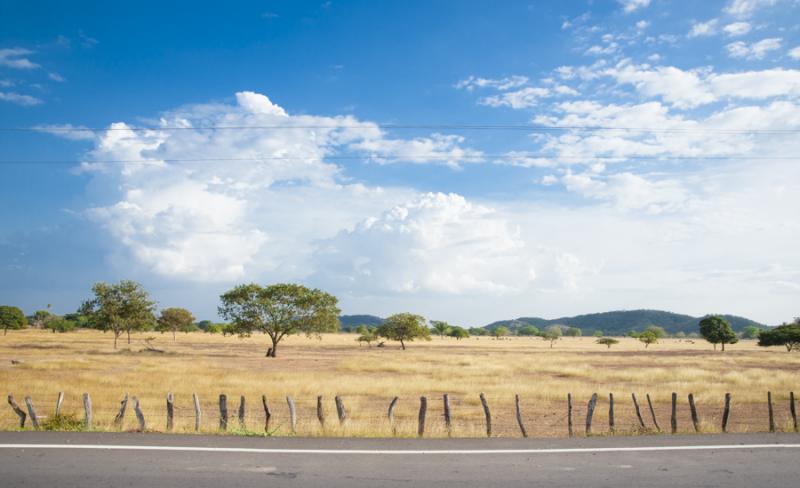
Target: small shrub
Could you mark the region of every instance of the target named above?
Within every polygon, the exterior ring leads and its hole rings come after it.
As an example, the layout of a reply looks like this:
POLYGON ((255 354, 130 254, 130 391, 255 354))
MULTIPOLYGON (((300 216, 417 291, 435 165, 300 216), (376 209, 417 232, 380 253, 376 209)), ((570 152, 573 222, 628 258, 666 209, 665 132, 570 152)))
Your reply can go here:
POLYGON ((84 424, 82 420, 78 418, 73 414, 59 414, 47 418, 41 425, 43 430, 52 431, 80 431, 84 429, 84 424))

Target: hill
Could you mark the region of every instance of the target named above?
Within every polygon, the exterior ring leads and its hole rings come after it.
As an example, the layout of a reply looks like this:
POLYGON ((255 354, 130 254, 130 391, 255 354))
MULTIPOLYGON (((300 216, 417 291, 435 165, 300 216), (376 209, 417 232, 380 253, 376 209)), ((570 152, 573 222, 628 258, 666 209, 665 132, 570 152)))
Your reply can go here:
POLYGON ((376 326, 380 325, 384 320, 380 317, 369 315, 343 315, 339 317, 341 327, 340 330, 345 331, 349 331, 361 325, 376 326))
MULTIPOLYGON (((698 322, 703 318, 657 310, 632 310, 628 311, 615 311, 549 319, 534 317, 522 317, 510 320, 496 321, 483 327, 492 330, 501 325, 513 330, 526 325, 534 325, 540 329, 557 324, 581 328, 584 334, 589 334, 595 330, 602 330, 605 335, 623 335, 632 330, 642 330, 651 324, 662 327, 670 334, 681 332, 687 333, 698 332, 698 322)), ((738 332, 748 326, 765 327, 765 325, 743 317, 722 314, 730 323, 733 329, 738 332)))

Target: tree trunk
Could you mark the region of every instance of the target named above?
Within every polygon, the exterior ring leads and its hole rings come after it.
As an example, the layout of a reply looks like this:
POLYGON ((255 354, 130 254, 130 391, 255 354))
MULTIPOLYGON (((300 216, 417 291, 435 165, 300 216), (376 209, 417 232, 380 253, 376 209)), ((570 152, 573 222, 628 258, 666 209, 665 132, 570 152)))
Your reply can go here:
POLYGON ((176 330, 173 329, 173 342, 177 341, 176 340, 176 330))
POLYGON ((130 346, 131 342, 131 333, 130 329, 127 329, 127 342, 130 346))
POLYGON ((272 345, 272 346, 268 351, 267 357, 269 357, 276 358, 277 346, 278 341, 275 337, 271 337, 272 345))
POLYGON ((115 332, 114 335, 114 348, 116 351, 117 347, 117 342, 119 334, 115 332))
POLYGON ((402 350, 405 350, 405 347, 404 342, 401 338, 400 343, 401 341, 401 346, 402 350))
POLYGON ((713 343, 714 351, 718 350, 717 349, 717 344, 715 343, 713 343))
POLYGON ((722 345, 721 349, 723 353, 725 350, 725 344, 724 342, 721 343, 722 345))

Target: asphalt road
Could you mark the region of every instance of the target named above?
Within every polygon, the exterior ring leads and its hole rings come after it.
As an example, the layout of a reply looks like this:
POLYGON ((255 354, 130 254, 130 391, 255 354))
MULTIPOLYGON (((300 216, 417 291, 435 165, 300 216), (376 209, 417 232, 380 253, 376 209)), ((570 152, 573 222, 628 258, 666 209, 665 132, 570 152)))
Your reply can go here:
POLYGON ((189 488, 254 486, 263 487, 479 487, 499 486, 550 487, 781 487, 798 486, 800 480, 800 434, 776 434, 684 436, 653 436, 549 440, 479 439, 423 440, 263 438, 183 435, 16 432, 0 433, 0 487, 185 487, 189 488))

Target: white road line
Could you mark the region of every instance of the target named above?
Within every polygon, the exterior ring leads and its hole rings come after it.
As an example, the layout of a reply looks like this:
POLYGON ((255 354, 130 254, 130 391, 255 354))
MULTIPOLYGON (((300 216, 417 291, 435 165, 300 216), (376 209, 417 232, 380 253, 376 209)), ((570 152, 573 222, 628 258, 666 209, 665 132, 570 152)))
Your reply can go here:
POLYGON ((87 444, 0 444, 0 449, 57 449, 154 451, 197 452, 272 454, 305 454, 396 455, 466 455, 489 454, 567 454, 590 453, 627 452, 683 451, 743 450, 752 449, 791 449, 800 448, 800 444, 752 444, 730 445, 697 445, 585 448, 504 449, 446 450, 379 450, 357 449, 292 449, 180 446, 116 445, 87 444))

